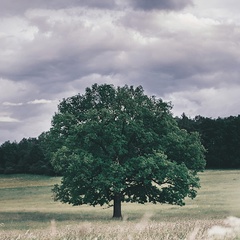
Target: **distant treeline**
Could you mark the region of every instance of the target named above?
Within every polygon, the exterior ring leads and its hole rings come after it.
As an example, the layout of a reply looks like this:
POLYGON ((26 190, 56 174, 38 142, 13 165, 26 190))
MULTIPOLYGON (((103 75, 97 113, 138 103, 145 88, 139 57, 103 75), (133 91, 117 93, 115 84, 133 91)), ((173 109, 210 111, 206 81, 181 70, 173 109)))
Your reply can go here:
POLYGON ((50 162, 50 154, 48 144, 45 137, 48 133, 43 133, 37 138, 30 138, 26 139, 26 138, 22 139, 19 143, 7 141, 3 143, 0 147, 0 174, 13 174, 18 173, 50 175, 55 174, 50 162))
POLYGON ((236 116, 232 116, 225 118, 219 118, 215 119, 197 116, 193 119, 189 118, 184 114, 182 114, 181 118, 176 118, 178 123, 179 127, 185 129, 190 132, 195 131, 199 132, 201 137, 202 143, 206 150, 206 169, 233 169, 240 168, 240 115, 236 116))
MULTIPOLYGON (((233 169, 240 168, 240 115, 236 116, 232 116, 225 118, 219 118, 215 119, 198 116, 194 118, 189 118, 184 114, 180 117, 176 117, 179 127, 190 132, 196 131, 200 133, 202 143, 206 149, 206 169, 233 169)), ((37 138, 22 139, 19 143, 7 141, 0 146, 0 174, 26 173, 35 174, 54 175, 55 173, 51 165, 51 153, 54 144, 54 140, 48 138, 48 131, 47 133, 43 133, 37 138)))

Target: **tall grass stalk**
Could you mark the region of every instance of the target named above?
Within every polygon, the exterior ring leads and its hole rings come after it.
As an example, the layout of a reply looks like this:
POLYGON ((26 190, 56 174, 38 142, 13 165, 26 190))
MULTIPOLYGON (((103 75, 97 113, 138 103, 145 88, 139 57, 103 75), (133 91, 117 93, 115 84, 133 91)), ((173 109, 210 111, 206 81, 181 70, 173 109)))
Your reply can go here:
POLYGON ((45 229, 39 229, 23 231, 7 230, 0 231, 0 240, 31 240, 35 239, 50 240, 101 240, 105 239, 108 240, 133 240, 137 239, 146 240, 177 240, 181 239, 186 240, 199 240, 206 239, 213 240, 220 239, 229 240, 240 239, 240 219, 238 218, 230 217, 224 220, 189 220, 170 222, 165 221, 161 222, 151 220, 151 215, 147 214, 139 221, 134 222, 126 220, 122 221, 96 222, 82 222, 79 224, 75 224, 63 226, 58 226, 58 222, 53 220, 49 223, 49 227, 45 229))

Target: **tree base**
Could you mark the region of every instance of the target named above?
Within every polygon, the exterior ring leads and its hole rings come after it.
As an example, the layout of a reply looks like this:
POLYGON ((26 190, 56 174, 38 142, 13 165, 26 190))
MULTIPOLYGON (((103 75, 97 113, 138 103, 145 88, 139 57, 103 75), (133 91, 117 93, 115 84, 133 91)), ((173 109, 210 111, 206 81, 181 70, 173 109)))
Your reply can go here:
POLYGON ((112 219, 115 220, 123 220, 123 217, 122 216, 120 217, 113 216, 112 219))
POLYGON ((120 220, 122 219, 121 206, 121 196, 120 194, 116 194, 114 197, 114 201, 113 212, 113 219, 117 219, 120 220))

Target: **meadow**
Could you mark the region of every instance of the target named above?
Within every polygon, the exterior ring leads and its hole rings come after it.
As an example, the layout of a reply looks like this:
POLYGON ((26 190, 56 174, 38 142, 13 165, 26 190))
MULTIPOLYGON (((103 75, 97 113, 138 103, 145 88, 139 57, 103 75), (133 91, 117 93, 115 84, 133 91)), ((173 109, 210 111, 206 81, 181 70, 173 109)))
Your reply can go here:
POLYGON ((73 207, 70 205, 53 202, 51 190, 54 184, 59 182, 61 178, 32 175, 0 175, 0 239, 8 240, 17 239, 53 239, 57 240, 64 239, 117 239, 121 240, 126 239, 184 239, 188 240, 195 239, 240 239, 240 170, 230 170, 226 171, 214 170, 208 170, 200 174, 201 184, 201 188, 198 192, 198 196, 194 200, 186 199, 186 205, 182 207, 169 205, 153 204, 123 204, 122 209, 124 217, 122 221, 112 220, 112 208, 84 206, 73 207))

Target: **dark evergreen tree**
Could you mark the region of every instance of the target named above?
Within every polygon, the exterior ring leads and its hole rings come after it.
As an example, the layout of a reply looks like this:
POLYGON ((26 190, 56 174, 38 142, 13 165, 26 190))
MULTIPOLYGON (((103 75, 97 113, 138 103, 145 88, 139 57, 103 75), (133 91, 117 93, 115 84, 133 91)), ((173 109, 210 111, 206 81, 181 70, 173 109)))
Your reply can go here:
POLYGON ((231 116, 226 118, 219 118, 215 119, 197 116, 193 119, 187 118, 184 113, 181 118, 177 118, 177 120, 179 127, 185 129, 190 132, 194 129, 194 130, 198 131, 201 137, 202 144, 203 144, 207 151, 206 154, 206 168, 214 169, 240 168, 240 116, 235 117, 231 116))
POLYGON ((44 144, 39 139, 35 138, 28 138, 30 139, 23 138, 19 143, 7 141, 1 145, 0 150, 0 173, 4 173, 8 174, 15 173, 23 173, 40 174, 53 175, 54 173, 53 168, 50 162, 50 157, 45 154, 46 149, 44 149, 44 144))
POLYGON ((15 142, 6 141, 1 147, 2 151, 2 158, 1 163, 2 161, 2 166, 4 166, 4 173, 7 174, 17 173, 19 172, 17 167, 18 163, 18 150, 17 143, 15 142))

